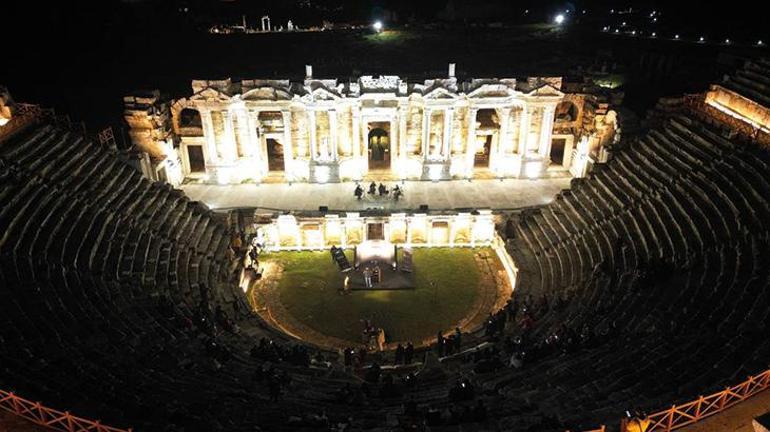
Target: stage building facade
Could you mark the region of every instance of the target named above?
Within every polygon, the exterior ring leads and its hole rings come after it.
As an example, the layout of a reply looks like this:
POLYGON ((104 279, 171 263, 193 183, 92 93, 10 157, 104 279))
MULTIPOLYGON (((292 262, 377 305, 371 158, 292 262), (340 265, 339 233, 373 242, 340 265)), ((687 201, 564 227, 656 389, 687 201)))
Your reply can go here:
POLYGON ((167 136, 161 131, 153 131, 160 123, 157 112, 153 122, 146 106, 138 111, 127 96, 126 118, 132 130, 133 143, 140 149, 150 145, 154 159, 163 162, 163 150, 171 160, 155 166, 173 166, 179 173, 161 175, 166 178, 192 178, 212 183, 227 184, 264 181, 271 177, 277 181, 322 183, 364 179, 368 174, 393 179, 428 180, 467 179, 482 176, 488 178, 540 178, 551 165, 558 165, 578 176, 585 172, 586 166, 599 158, 599 148, 611 139, 615 131, 614 114, 605 110, 586 127, 582 124, 585 99, 562 92, 562 77, 533 77, 519 81, 515 79, 473 79, 461 82, 455 77, 455 66, 450 64, 447 77, 412 83, 398 76, 362 76, 351 82, 313 78, 312 67, 307 66, 304 83, 285 80, 240 80, 192 81, 192 96, 172 101, 169 106, 173 144, 154 145, 134 137, 167 136))

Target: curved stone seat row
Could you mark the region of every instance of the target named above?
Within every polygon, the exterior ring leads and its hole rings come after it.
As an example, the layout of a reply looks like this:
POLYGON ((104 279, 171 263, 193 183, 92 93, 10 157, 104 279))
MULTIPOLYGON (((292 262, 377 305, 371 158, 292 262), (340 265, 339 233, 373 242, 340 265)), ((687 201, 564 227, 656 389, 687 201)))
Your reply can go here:
POLYGON ((587 179, 574 180, 569 190, 562 191, 550 205, 518 215, 516 236, 507 243, 522 272, 517 290, 520 298, 563 295, 569 299, 567 308, 541 316, 528 337, 541 339, 565 326, 577 331, 586 328, 606 336, 601 342, 564 357, 550 357, 534 367, 488 377, 489 386, 512 397, 523 398, 533 411, 557 418, 567 424, 593 426, 608 418, 619 418, 627 408, 657 409, 710 392, 766 367, 770 344, 763 335, 770 324, 770 273, 767 266, 770 192, 770 159, 767 151, 748 143, 733 143, 688 116, 675 117, 616 153, 610 162, 596 166, 587 179))

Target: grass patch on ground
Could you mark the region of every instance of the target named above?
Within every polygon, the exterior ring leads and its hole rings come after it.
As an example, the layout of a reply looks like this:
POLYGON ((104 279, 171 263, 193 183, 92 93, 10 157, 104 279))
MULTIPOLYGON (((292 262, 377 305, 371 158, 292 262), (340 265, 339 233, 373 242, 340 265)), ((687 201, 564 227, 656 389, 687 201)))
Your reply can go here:
MULTIPOLYGON (((417 341, 432 337, 439 331, 450 330, 469 313, 479 295, 480 272, 474 260, 474 254, 479 249, 455 248, 416 248, 413 255, 413 263, 416 288, 412 290, 356 291, 343 296, 338 292, 344 282, 344 275, 339 272, 328 252, 280 252, 263 255, 260 260, 279 260, 285 269, 278 285, 280 300, 292 317, 319 332, 358 344, 361 340, 362 319, 371 319, 375 325, 383 327, 390 341, 417 341)), ((352 263, 352 251, 347 251, 352 263)))

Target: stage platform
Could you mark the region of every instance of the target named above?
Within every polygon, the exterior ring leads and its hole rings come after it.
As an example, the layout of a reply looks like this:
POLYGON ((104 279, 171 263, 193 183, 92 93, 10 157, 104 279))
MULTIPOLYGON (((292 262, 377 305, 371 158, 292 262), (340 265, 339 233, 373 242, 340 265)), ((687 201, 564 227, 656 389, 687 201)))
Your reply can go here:
POLYGON ((413 274, 399 270, 393 270, 389 267, 382 270, 382 280, 378 283, 373 283, 372 287, 366 287, 362 270, 354 270, 348 273, 349 280, 348 283, 348 288, 353 291, 391 290, 407 290, 414 289, 415 287, 413 274))
MULTIPOLYGON (((411 270, 411 256, 407 267, 398 262, 398 249, 392 243, 382 240, 367 240, 355 248, 354 269, 346 273, 348 277, 347 286, 349 290, 394 290, 415 289, 414 280, 411 270), (367 286, 365 278, 367 272, 370 276, 372 281, 371 286, 367 286)), ((411 255, 410 251, 406 254, 411 255)))
MULTIPOLYGON (((549 203, 560 190, 569 187, 570 177, 558 177, 534 180, 475 180, 471 182, 464 180, 433 182, 407 181, 399 184, 404 191, 404 197, 398 201, 385 197, 366 195, 360 202, 353 195, 356 183, 312 184, 303 183, 287 184, 247 184, 222 186, 202 184, 187 184, 180 187, 190 198, 204 203, 213 209, 254 208, 269 210, 287 210, 316 211, 321 206, 326 206, 332 211, 362 211, 373 209, 395 212, 402 211, 416 211, 422 205, 428 205, 430 210, 444 210, 462 208, 487 208, 496 210, 513 209, 549 203)), ((396 182, 389 182, 388 187, 394 186, 396 182)))

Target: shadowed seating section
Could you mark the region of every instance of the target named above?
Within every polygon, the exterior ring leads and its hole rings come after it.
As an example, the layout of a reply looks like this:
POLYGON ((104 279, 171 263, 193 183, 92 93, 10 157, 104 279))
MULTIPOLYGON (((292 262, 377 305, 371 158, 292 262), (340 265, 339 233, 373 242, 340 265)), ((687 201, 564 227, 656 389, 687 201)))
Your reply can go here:
POLYGON ((743 68, 738 70, 733 74, 726 77, 723 85, 738 94, 748 99, 756 102, 764 106, 770 106, 770 60, 760 58, 746 63, 743 68))
MULTIPOLYGON (((212 350, 210 321, 217 305, 236 320, 249 314, 238 284, 231 281, 231 262, 225 257, 230 238, 220 217, 167 185, 149 182, 114 153, 69 130, 44 125, 30 129, 0 145, 0 259, 0 388, 15 390, 24 395, 42 398, 48 405, 135 427, 172 423, 194 425, 198 422, 217 424, 217 417, 227 418, 226 400, 238 399, 240 406, 258 396, 247 393, 256 364, 242 359, 235 350, 223 355, 231 357, 225 376, 216 376, 223 362, 221 351, 212 350)), ((281 337, 255 322, 244 330, 254 339, 238 338, 245 353, 260 336, 281 337)), ((238 420, 255 422, 257 414, 241 413, 238 420)), ((220 346, 234 334, 223 334, 216 339, 220 346)), ((257 415, 264 420, 270 416, 264 409, 257 415)))
MULTIPOLYGON (((455 378, 470 381, 489 415, 484 427, 490 430, 554 431, 616 425, 626 408, 657 409, 725 387, 767 367, 770 343, 766 337, 770 311, 768 224, 770 220, 770 176, 768 152, 752 144, 732 142, 685 115, 672 118, 615 152, 609 163, 596 165, 587 178, 577 179, 549 205, 514 215, 507 247, 521 271, 513 308, 518 320, 500 336, 464 335, 461 353, 439 363, 432 360, 414 380, 400 380, 411 368, 369 385, 341 368, 335 353, 323 353, 335 367, 310 366, 306 349, 252 316, 237 282, 224 215, 217 215, 168 186, 149 182, 116 154, 77 133, 49 125, 36 125, 0 145, 0 388, 116 426, 148 430, 256 430, 323 429, 328 423, 349 422, 354 430, 391 430, 404 423, 404 396, 412 398, 429 424, 431 412, 448 412, 459 393, 449 390, 455 378), (270 402, 267 376, 279 375, 285 390, 279 403, 270 402), (514 351, 524 354, 522 368, 506 366, 514 351), (221 325, 226 314, 236 325, 221 325), (262 337, 273 341, 253 347, 262 337), (479 357, 498 357, 498 364, 479 357), (472 347, 484 345, 483 355, 472 347)), ((434 430, 458 430, 445 422, 434 430)))
POLYGON ((597 425, 609 418, 619 419, 627 408, 660 409, 676 402, 720 390, 766 368, 770 345, 766 337, 770 314, 768 267, 768 224, 770 220, 770 158, 767 151, 749 143, 734 143, 686 116, 678 116, 630 143, 629 148, 618 151, 609 163, 596 165, 587 178, 573 180, 571 189, 560 192, 552 204, 519 215, 515 237, 507 245, 522 272, 516 298, 567 298, 565 307, 546 311, 526 337, 530 340, 541 340, 565 327, 589 340, 566 357, 546 356, 530 368, 490 378, 490 385, 504 394, 531 402, 542 412, 572 424, 597 425))

